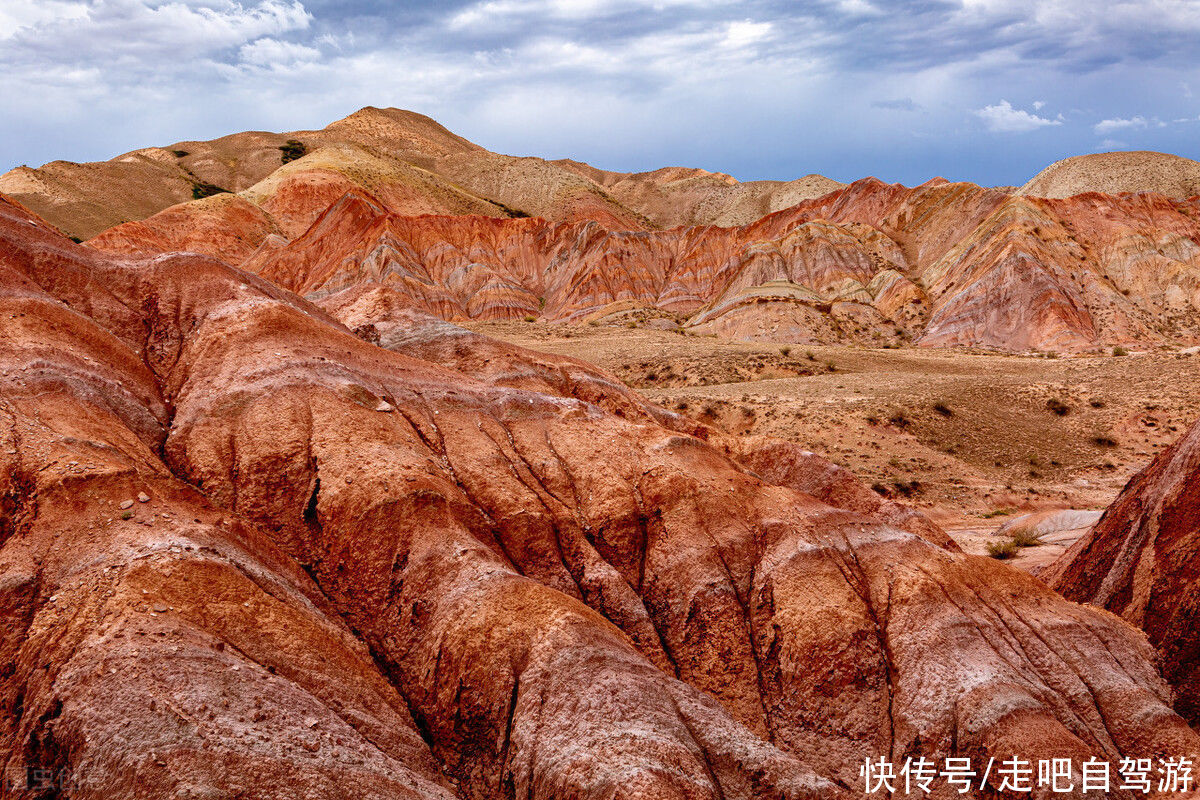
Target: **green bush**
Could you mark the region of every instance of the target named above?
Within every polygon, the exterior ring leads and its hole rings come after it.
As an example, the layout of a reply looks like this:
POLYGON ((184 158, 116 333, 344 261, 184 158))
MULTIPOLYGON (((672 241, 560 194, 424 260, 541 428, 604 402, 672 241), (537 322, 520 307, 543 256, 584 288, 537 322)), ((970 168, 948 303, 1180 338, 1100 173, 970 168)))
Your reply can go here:
POLYGON ((1014 557, 1020 548, 1011 540, 1003 540, 1005 541, 989 542, 987 545, 987 552, 990 557, 1000 560, 1004 560, 1014 557))
POLYGON ((198 181, 193 183, 193 188, 192 193, 193 199, 200 199, 223 193, 227 193, 229 191, 216 185, 198 181))
POLYGON ((1011 540, 1015 546, 1021 548, 1038 546, 1042 544, 1041 537, 1030 527, 1025 527, 1021 526, 1014 529, 1011 534, 1011 540))
POLYGON ((281 163, 286 164, 292 161, 300 158, 307 154, 308 150, 306 146, 298 140, 290 139, 278 148, 281 152, 281 163))

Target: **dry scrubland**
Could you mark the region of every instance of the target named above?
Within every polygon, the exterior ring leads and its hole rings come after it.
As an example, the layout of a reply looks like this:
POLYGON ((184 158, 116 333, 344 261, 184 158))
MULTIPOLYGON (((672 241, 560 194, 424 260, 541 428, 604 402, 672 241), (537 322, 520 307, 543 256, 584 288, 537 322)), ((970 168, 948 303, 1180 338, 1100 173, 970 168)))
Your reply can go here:
MULTIPOLYGON (((1133 475, 1200 416, 1200 355, 1190 350, 1058 357, 912 348, 878 349, 739 342, 642 327, 568 326, 538 323, 475 323, 470 328, 507 341, 596 363, 661 405, 734 433, 766 434, 795 442, 851 470, 881 493, 919 506, 948 528, 968 551, 983 553, 994 531, 1013 516, 1049 508, 1104 509, 1133 475)), ((1021 552, 1014 563, 1041 565, 1065 548, 1053 544, 1021 552)))

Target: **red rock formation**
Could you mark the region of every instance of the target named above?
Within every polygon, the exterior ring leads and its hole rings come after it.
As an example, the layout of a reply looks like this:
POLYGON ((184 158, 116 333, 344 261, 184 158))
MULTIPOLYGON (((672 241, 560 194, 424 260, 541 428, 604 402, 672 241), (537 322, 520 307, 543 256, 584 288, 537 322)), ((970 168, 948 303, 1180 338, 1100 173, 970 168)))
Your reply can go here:
POLYGON ((927 346, 966 345, 1011 350, 1085 350, 1108 343, 1192 340, 1200 336, 1200 218, 1197 205, 1144 194, 1116 198, 1089 194, 1064 201, 1014 197, 970 185, 933 182, 912 190, 867 180, 740 228, 685 228, 652 232, 614 230, 597 224, 552 224, 541 221, 435 217, 405 218, 387 214, 385 204, 355 194, 331 207, 318 224, 291 245, 262 252, 245 265, 297 292, 318 296, 364 281, 392 284, 411 294, 417 306, 446 318, 511 318, 540 313, 552 319, 596 318, 616 309, 652 307, 690 316, 689 326, 730 337, 793 341, 872 341, 895 336, 914 337, 927 346), (358 207, 365 202, 375 209, 367 223, 358 207))
POLYGON ((94 248, 115 254, 130 255, 146 255, 184 251, 213 256, 234 264, 241 263, 256 251, 267 237, 280 235, 281 231, 273 218, 259 207, 237 195, 223 193, 200 200, 173 206, 142 221, 125 223, 102 232, 87 243, 94 248))
POLYGON ((1194 724, 1200 724, 1200 422, 1132 479, 1087 537, 1082 538, 1042 574, 1042 579, 1071 599, 1101 606, 1142 628, 1161 655, 1164 674, 1178 691, 1177 709, 1194 724))
POLYGON ((374 306, 391 314, 357 337, 318 308, 256 277, 195 255, 126 261, 72 245, 0 200, 0 313, 7 314, 0 368, 0 488, 6 524, 0 534, 0 650, 11 669, 0 674, 0 752, 9 781, 31 766, 67 767, 82 798, 240 794, 256 797, 790 798, 858 793, 858 766, 866 756, 1137 757, 1200 755, 1200 739, 1168 706, 1169 696, 1141 634, 1115 617, 1070 603, 1005 565, 948 550, 858 510, 839 509, 793 487, 825 485, 830 503, 855 496, 758 448, 757 477, 680 417, 653 407, 596 370, 503 346, 421 319, 362 289, 327 302, 350 323, 374 306))

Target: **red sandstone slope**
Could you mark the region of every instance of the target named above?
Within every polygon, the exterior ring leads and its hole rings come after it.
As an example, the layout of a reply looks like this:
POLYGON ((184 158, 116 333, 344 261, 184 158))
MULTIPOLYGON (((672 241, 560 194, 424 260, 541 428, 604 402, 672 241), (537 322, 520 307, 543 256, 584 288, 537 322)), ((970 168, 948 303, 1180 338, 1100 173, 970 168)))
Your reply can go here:
MULTIPOLYGON (((72 245, 0 200, 0 313, 7 314, 0 372, 0 486, 5 524, 0 531, 0 649, 11 669, 0 675, 0 754, 8 781, 32 767, 64 768, 81 782, 72 797, 96 798, 239 794, 252 797, 727 798, 842 796, 867 755, 1108 758, 1200 755, 1200 739, 1174 714, 1143 637, 1117 618, 1063 601, 1035 580, 993 561, 958 554, 855 510, 838 509, 792 487, 806 482, 855 507, 853 496, 757 447, 736 457, 761 460, 754 475, 680 418, 649 405, 599 372, 562 358, 551 361, 395 314, 364 334, 395 350, 362 340, 315 307, 257 278, 195 255, 125 261, 72 245)), ((330 307, 352 322, 353 299, 330 307)))
POLYGON ((286 246, 265 248, 244 266, 304 295, 321 296, 363 282, 391 285, 410 295, 417 306, 446 318, 510 318, 541 314, 553 319, 580 319, 632 308, 656 308, 688 317, 691 328, 732 337, 802 342, 864 341, 910 336, 929 346, 964 345, 1013 350, 1083 350, 1121 342, 1192 341, 1200 335, 1200 206, 1151 195, 1083 195, 1063 201, 1016 197, 970 185, 935 181, 913 189, 866 180, 738 228, 697 227, 657 231, 622 231, 591 223, 563 224, 532 220, 396 216, 377 199, 354 193, 336 202, 306 234, 286 246))
POLYGON ((1080 540, 1042 574, 1042 578, 1069 598, 1102 606, 1144 629, 1161 654, 1165 675, 1179 692, 1178 709, 1194 724, 1200 723, 1200 423, 1195 425, 1178 441, 1133 478, 1088 536, 1080 540))

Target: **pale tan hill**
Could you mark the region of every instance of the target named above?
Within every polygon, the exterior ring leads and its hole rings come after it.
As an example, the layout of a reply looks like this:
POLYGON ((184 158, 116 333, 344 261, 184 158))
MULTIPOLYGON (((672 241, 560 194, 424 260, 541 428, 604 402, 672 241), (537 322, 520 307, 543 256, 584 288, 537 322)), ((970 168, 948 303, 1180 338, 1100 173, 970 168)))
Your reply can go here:
POLYGON ((0 191, 15 198, 70 235, 88 239, 106 229, 125 222, 142 220, 170 206, 220 191, 238 191, 250 187, 282 165, 281 147, 289 138, 309 137, 308 133, 280 134, 248 131, 209 141, 179 142, 164 148, 152 147, 126 153, 108 161, 83 163, 55 161, 38 168, 19 167, 0 176, 0 191))
POLYGON ((1176 199, 1185 199, 1200 194, 1200 162, 1174 155, 1149 151, 1127 151, 1083 155, 1060 160, 1042 170, 1019 190, 1019 194, 1051 198, 1064 198, 1087 192, 1114 194, 1129 192, 1154 192, 1176 199))
MULTIPOLYGON (((236 133, 210 141, 189 141, 135 151, 104 162, 79 163, 56 161, 39 168, 20 167, 0 176, 0 191, 18 200, 71 236, 87 239, 118 224, 143 220, 167 208, 220 191, 240 192, 254 186, 284 166, 286 142, 299 141, 310 155, 325 147, 339 153, 335 170, 355 188, 377 194, 386 203, 388 192, 379 191, 380 173, 394 174, 382 182, 409 187, 394 210, 400 213, 472 213, 596 220, 621 227, 644 228, 645 218, 611 198, 597 183, 542 159, 518 158, 492 153, 456 135, 429 118, 408 111, 367 107, 318 131, 236 133)), ((302 166, 327 171, 330 165, 309 160, 302 166)), ((295 180, 301 169, 285 172, 295 180)), ((307 216, 310 223, 324 206, 307 216)), ((288 164, 297 168, 303 159, 288 164)))
POLYGON ((89 245, 109 252, 140 255, 174 251, 201 252, 239 265, 270 236, 294 239, 306 231, 326 209, 348 193, 365 193, 397 215, 475 215, 507 218, 513 213, 501 205, 476 197, 428 171, 364 145, 339 143, 324 146, 271 172, 266 178, 238 193, 224 193, 173 205, 143 220, 119 224, 88 240, 89 245))
POLYGON ((245 196, 275 216, 267 195, 289 198, 299 189, 301 209, 285 199, 293 218, 277 220, 287 236, 297 235, 336 197, 351 189, 369 192, 396 213, 480 214, 506 216, 541 216, 553 221, 595 220, 606 226, 630 230, 708 224, 739 225, 842 186, 818 175, 788 182, 764 181, 741 183, 726 174, 676 167, 635 174, 604 171, 580 162, 500 155, 458 136, 428 117, 404 110, 366 107, 317 131, 236 133, 209 141, 188 141, 134 151, 107 161, 80 164, 58 160, 39 168, 20 167, 0 176, 0 191, 17 199, 71 236, 90 238, 115 225, 147 219, 157 212, 219 191, 244 192, 269 178, 274 179, 245 196), (292 140, 300 142, 309 156, 287 158, 284 149, 292 140))
POLYGON ((746 225, 766 215, 843 188, 845 184, 814 173, 792 181, 758 181, 740 182, 730 175, 693 168, 670 167, 642 173, 619 173, 601 170, 581 162, 562 160, 553 162, 595 182, 623 205, 636 210, 647 218, 653 227, 664 228, 714 224, 724 226, 746 225))

